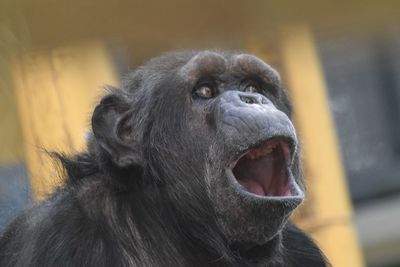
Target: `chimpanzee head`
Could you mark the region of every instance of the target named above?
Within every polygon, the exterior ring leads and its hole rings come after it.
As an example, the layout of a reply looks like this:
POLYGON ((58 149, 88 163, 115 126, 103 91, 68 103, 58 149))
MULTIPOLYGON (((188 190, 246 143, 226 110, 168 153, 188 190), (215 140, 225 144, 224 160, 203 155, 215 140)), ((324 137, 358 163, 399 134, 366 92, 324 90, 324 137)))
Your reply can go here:
POLYGON ((130 190, 127 184, 139 185, 148 194, 156 194, 147 188, 164 193, 181 211, 182 216, 190 217, 202 216, 203 206, 211 207, 216 223, 230 244, 245 248, 262 245, 277 239, 290 214, 303 200, 298 159, 298 142, 295 130, 290 119, 290 106, 281 85, 278 73, 267 64, 254 56, 246 54, 228 54, 210 51, 172 53, 152 60, 128 77, 120 89, 113 91, 102 100, 95 110, 92 121, 94 140, 102 157, 110 160, 115 169, 123 170, 124 176, 119 181, 130 190))

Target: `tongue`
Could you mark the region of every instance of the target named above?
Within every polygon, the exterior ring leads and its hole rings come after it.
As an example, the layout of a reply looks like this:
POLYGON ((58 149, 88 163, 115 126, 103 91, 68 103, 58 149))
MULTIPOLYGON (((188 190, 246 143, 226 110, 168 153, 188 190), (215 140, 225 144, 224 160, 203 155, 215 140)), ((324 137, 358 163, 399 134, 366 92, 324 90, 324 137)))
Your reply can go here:
POLYGON ((264 190, 262 185, 258 182, 250 179, 245 179, 243 180, 239 180, 239 182, 242 186, 246 188, 247 190, 248 191, 257 195, 265 196, 266 194, 264 190))
POLYGON ((270 191, 275 191, 273 187, 273 180, 275 175, 275 161, 273 156, 268 155, 264 157, 256 160, 252 160, 243 158, 235 169, 235 174, 238 179, 238 182, 250 192, 255 194, 264 196, 274 193, 270 191))

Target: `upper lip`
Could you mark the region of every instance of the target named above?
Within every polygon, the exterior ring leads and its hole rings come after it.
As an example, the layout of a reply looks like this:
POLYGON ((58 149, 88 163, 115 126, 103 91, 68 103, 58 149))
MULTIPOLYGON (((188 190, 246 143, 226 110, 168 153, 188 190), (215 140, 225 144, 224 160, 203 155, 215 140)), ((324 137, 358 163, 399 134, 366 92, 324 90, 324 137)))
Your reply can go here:
POLYGON ((261 146, 267 142, 274 139, 279 139, 283 141, 288 145, 290 154, 288 159, 287 157, 286 162, 289 168, 293 162, 293 160, 294 156, 297 151, 297 142, 293 137, 285 136, 277 135, 279 136, 274 136, 263 139, 253 143, 246 148, 246 149, 242 150, 237 153, 235 153, 236 157, 230 162, 228 167, 232 169, 234 168, 238 160, 242 158, 245 155, 251 150, 255 149, 261 146))

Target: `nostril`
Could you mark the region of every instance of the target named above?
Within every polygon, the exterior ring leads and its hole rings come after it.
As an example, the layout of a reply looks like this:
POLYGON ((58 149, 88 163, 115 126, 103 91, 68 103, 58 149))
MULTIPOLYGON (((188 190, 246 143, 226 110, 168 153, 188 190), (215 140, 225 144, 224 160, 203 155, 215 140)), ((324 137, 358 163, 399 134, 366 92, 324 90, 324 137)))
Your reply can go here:
POLYGON ((246 96, 240 96, 241 101, 243 101, 245 103, 250 104, 254 104, 258 102, 254 97, 246 96))

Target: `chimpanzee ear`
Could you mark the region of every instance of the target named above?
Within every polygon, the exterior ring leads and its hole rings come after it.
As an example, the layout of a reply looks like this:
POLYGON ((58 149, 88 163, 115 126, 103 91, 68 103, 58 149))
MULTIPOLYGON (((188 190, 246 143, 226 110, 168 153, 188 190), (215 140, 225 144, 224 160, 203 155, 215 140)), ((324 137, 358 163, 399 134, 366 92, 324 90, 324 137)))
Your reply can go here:
POLYGON ((100 103, 96 107, 93 113, 92 120, 92 128, 94 136, 101 149, 105 151, 116 165, 120 167, 125 168, 136 165, 143 166, 140 146, 137 141, 135 141, 132 124, 132 113, 130 110, 129 101, 125 95, 116 93, 112 93, 102 98, 100 103))

